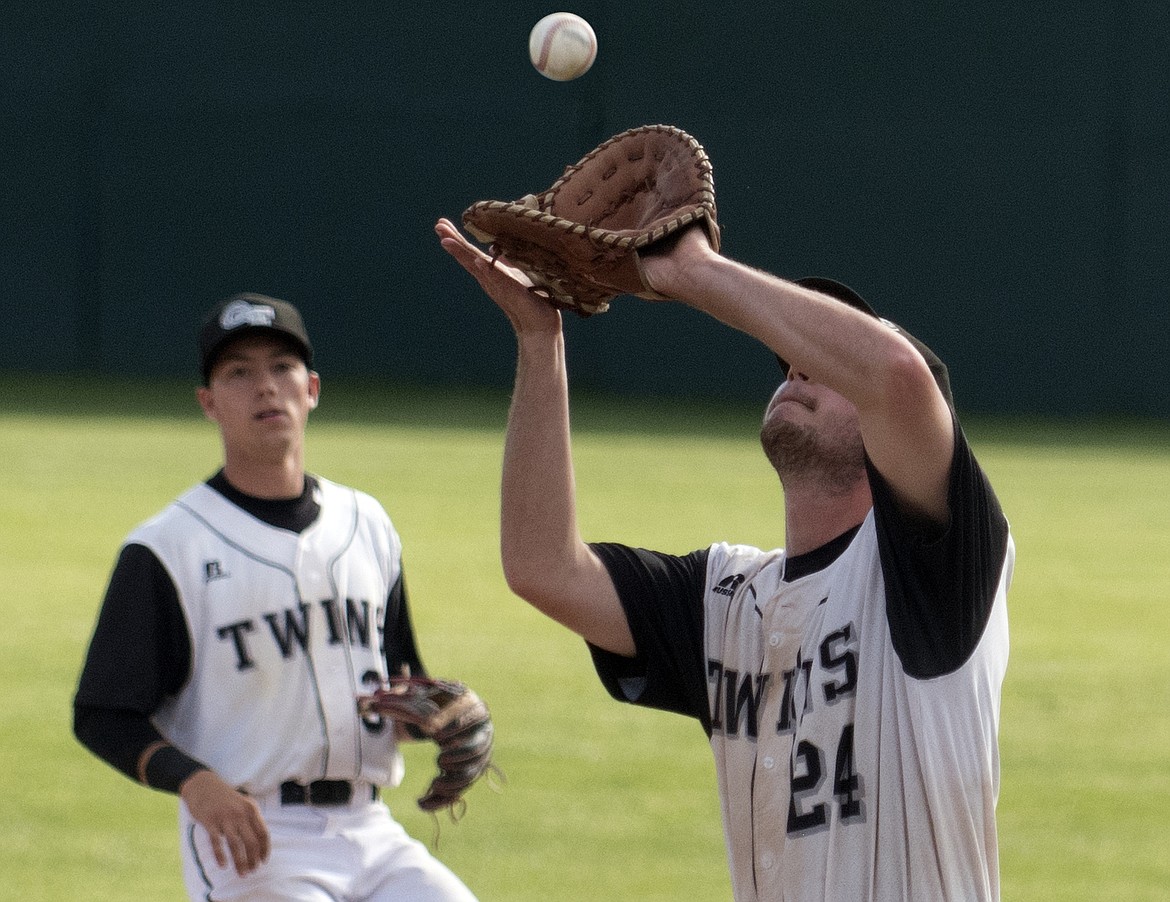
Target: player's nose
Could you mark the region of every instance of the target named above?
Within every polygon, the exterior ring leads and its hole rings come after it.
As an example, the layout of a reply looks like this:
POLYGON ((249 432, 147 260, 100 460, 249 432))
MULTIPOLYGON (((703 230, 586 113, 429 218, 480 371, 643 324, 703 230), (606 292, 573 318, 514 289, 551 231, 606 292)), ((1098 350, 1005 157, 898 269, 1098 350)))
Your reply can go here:
POLYGON ((270 370, 264 369, 259 374, 255 386, 256 394, 263 395, 270 395, 276 393, 278 385, 278 379, 276 374, 270 370))

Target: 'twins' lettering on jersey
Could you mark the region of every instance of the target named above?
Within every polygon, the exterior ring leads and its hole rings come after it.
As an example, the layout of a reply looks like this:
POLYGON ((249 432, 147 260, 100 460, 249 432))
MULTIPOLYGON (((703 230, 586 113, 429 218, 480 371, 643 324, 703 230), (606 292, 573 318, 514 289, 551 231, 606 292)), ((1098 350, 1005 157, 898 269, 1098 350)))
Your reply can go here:
POLYGON ((347 598, 341 605, 336 599, 326 598, 313 605, 303 601, 295 607, 261 614, 262 626, 253 616, 217 627, 214 632, 218 638, 232 644, 236 653, 236 669, 243 671, 257 666, 251 642, 270 639, 286 661, 298 653, 309 653, 311 630, 326 629, 326 643, 331 646, 358 646, 384 654, 384 612, 382 603, 372 606, 368 600, 357 601, 347 598))
MULTIPOLYGON (((854 727, 851 717, 842 723, 838 741, 828 755, 806 738, 790 745, 803 719, 819 707, 842 704, 856 696, 859 668, 859 651, 856 626, 851 622, 826 633, 809 653, 799 645, 789 667, 765 651, 762 659, 779 667, 776 671, 737 670, 716 659, 708 659, 708 673, 712 703, 712 731, 726 739, 743 739, 758 745, 763 731, 788 741, 762 759, 766 771, 775 769, 779 752, 786 751, 787 772, 790 782, 790 802, 785 822, 790 835, 826 826, 830 816, 829 802, 815 800, 820 788, 828 789, 837 802, 842 823, 861 818, 864 812, 861 779, 855 768, 854 727)), ((764 649, 792 648, 773 632, 761 643, 764 649)), ((729 583, 737 587, 745 581, 744 574, 737 574, 711 589, 718 594, 724 594, 729 583)), ((829 600, 827 596, 816 602, 814 609, 821 609, 829 600)), ((763 623, 764 614, 756 604, 751 605, 763 623)), ((771 744, 766 735, 764 745, 771 744)))
MULTIPOLYGON (((765 705, 771 674, 742 673, 727 669, 721 661, 709 660, 708 670, 712 688, 712 728, 734 737, 742 731, 750 739, 758 739, 761 708, 765 705)), ((857 684, 858 652, 853 624, 849 624, 823 638, 817 655, 823 671, 834 675, 818 687, 825 703, 831 704, 854 693, 857 684)), ((776 732, 789 733, 794 730, 798 715, 808 711, 813 701, 809 683, 813 661, 803 659, 799 651, 795 665, 779 674, 783 694, 775 726, 776 732)), ((722 592, 721 586, 711 591, 722 592)))

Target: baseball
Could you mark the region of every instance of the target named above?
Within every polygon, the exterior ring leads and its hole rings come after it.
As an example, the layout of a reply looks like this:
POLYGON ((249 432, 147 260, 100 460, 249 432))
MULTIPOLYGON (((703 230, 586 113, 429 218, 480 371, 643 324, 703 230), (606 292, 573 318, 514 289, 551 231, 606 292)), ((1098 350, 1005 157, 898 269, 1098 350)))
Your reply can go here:
POLYGON ((546 16, 538 21, 531 31, 529 39, 529 53, 532 64, 543 76, 556 81, 568 81, 578 78, 589 70, 596 58, 597 44, 595 33, 589 23, 579 16, 566 12, 557 12, 546 16))

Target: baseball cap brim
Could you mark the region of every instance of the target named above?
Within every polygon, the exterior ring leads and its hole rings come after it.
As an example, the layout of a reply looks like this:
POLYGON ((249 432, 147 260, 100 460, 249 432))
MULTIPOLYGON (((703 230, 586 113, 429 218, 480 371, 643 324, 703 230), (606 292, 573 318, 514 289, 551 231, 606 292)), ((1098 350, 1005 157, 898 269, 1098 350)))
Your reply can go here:
MULTIPOLYGON (((822 277, 806 277, 795 280, 794 283, 837 299, 881 321, 904 336, 924 358, 948 404, 953 408, 954 404, 947 367, 939 357, 925 344, 896 324, 880 316, 858 293, 848 286, 833 279, 822 277)), ((789 372, 790 366, 778 353, 776 357, 785 375, 789 372)))

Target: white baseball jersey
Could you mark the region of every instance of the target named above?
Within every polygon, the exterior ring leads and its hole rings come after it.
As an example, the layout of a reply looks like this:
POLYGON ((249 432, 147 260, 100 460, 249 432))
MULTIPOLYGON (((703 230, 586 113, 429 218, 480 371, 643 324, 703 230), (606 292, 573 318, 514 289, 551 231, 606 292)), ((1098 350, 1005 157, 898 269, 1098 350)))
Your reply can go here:
POLYGON ((152 718, 161 733, 190 756, 208 765, 227 781, 256 796, 274 790, 285 780, 345 779, 394 786, 402 779, 403 764, 389 725, 359 717, 354 698, 386 676, 382 632, 385 601, 400 567, 400 540, 380 504, 363 493, 318 478, 320 517, 301 533, 279 529, 255 519, 206 484, 196 486, 131 534, 127 541, 147 547, 157 556, 175 584, 192 643, 190 677, 175 696, 167 698, 152 718))
POLYGON ((737 902, 801 900, 994 900, 999 896, 995 811, 999 782, 997 742, 1000 692, 1008 653, 1006 596, 1015 554, 1005 519, 959 430, 950 493, 952 521, 945 533, 927 540, 899 515, 878 473, 870 471, 876 505, 859 527, 812 554, 790 559, 783 553, 721 543, 682 558, 613 544, 594 546, 610 568, 639 649, 636 659, 624 659, 593 648, 599 673, 615 698, 692 715, 702 722, 714 751, 732 884, 737 902))

